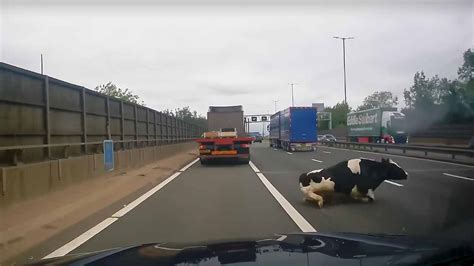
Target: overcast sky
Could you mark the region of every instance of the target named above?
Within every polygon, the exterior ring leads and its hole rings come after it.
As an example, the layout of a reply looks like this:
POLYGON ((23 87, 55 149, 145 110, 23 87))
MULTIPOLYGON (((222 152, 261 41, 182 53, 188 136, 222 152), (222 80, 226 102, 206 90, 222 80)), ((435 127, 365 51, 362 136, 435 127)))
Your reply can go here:
POLYGON ((359 6, 339 1, 332 5, 321 2, 311 5, 299 0, 297 5, 282 1, 277 5, 270 5, 268 0, 241 6, 236 1, 217 6, 212 2, 197 1, 202 6, 190 5, 182 0, 178 6, 165 1, 155 5, 142 1, 134 5, 124 3, 112 6, 103 1, 98 6, 94 0, 59 5, 59 1, 3 1, 1 8, 1 61, 34 71, 40 72, 40 53, 45 56, 45 74, 89 88, 111 81, 121 87, 127 87, 143 98, 148 107, 158 110, 187 106, 205 115, 208 105, 243 105, 246 113, 265 113, 274 109, 273 100, 278 100, 277 108, 282 109, 291 105, 291 91, 288 83, 295 82, 295 105, 309 105, 313 102, 322 102, 329 106, 343 100, 342 43, 332 36, 355 36, 346 45, 348 103, 355 107, 360 104, 365 96, 377 90, 388 90, 399 96, 402 107, 403 101, 402 89, 410 87, 415 72, 423 69, 428 76, 437 74, 443 77, 455 78, 457 69, 462 62, 462 53, 473 46, 473 1, 361 1, 359 6))

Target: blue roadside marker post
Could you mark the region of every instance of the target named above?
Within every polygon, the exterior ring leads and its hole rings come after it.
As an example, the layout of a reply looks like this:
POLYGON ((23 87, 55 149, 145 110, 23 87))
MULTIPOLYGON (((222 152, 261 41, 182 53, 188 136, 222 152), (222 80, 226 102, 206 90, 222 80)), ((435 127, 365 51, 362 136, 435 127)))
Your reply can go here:
POLYGON ((104 154, 104 168, 106 171, 110 171, 114 170, 114 156, 113 141, 111 140, 104 140, 103 144, 104 154))

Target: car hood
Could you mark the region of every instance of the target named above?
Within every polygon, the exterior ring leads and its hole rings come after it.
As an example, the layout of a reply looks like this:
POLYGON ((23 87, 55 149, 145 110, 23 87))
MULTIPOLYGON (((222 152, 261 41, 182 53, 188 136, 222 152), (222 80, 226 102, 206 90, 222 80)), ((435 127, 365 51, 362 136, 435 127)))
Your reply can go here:
POLYGON ((254 240, 220 241, 208 243, 180 244, 166 243, 157 243, 145 244, 88 253, 76 254, 39 261, 31 265, 74 265, 93 264, 108 265, 173 265, 177 264, 196 265, 218 265, 227 264, 262 265, 342 265, 347 264, 356 265, 407 264, 430 264, 462 261, 473 259, 474 247, 472 242, 462 242, 439 239, 416 238, 396 235, 390 235, 343 233, 293 233, 295 234, 276 235, 270 239, 254 240))

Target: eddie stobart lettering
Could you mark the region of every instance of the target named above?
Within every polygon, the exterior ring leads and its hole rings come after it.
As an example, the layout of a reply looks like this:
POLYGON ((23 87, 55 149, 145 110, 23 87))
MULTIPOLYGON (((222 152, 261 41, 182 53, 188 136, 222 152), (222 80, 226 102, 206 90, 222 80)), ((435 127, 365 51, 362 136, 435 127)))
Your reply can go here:
POLYGON ((377 123, 377 115, 376 113, 371 115, 367 113, 362 113, 364 114, 353 114, 348 116, 347 120, 347 124, 348 126, 359 125, 363 125, 377 123))

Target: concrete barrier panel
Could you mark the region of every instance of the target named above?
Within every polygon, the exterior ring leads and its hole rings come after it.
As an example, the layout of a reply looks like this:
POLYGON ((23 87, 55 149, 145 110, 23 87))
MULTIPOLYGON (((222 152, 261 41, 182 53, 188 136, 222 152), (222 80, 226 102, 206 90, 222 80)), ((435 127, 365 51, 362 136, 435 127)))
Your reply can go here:
MULTIPOLYGON (((94 154, 62 159, 0 168, 1 185, 3 193, 0 193, 0 209, 17 202, 46 194, 54 190, 79 182, 105 174, 103 162, 103 154, 94 154)), ((119 173, 127 169, 137 168, 154 161, 174 155, 185 150, 191 149, 197 145, 193 142, 182 143, 128 150, 115 152, 115 173, 119 173)))

